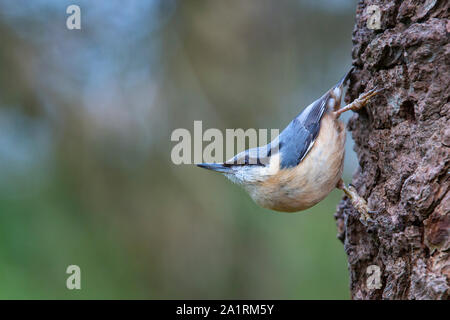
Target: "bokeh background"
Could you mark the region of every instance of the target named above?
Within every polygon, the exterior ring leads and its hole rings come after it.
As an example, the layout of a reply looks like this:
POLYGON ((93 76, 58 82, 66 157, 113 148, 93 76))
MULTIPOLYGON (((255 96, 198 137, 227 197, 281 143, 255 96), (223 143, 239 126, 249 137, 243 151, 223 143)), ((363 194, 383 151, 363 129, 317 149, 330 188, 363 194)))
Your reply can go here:
MULTIPOLYGON (((218 299, 241 298, 262 299, 349 299, 347 264, 343 246, 337 239, 333 214, 341 196, 337 190, 310 210, 297 214, 279 213, 260 208, 238 187, 219 175, 190 165, 174 165, 169 155, 175 143, 170 141, 171 132, 179 127, 193 131, 193 120, 203 120, 203 128, 284 128, 297 113, 335 83, 351 66, 351 42, 356 0, 282 0, 126 1, 0 0, 0 299, 23 298, 218 299), (66 287, 66 267, 72 264, 80 265, 83 289, 70 291, 66 287), (71 3, 81 6, 81 30, 67 30, 66 9, 71 3)), ((358 164, 348 138, 345 176, 347 181, 358 164)))

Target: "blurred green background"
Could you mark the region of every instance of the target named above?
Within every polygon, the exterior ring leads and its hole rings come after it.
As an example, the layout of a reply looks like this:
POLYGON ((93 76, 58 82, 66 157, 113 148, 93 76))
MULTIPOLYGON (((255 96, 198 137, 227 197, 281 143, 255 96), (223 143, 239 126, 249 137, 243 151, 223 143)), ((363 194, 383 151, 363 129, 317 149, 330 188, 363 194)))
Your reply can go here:
MULTIPOLYGON (((176 143, 170 141, 171 132, 178 127, 193 131, 193 120, 203 120, 203 128, 284 128, 298 112, 329 88, 351 67, 351 39, 356 1, 337 0, 285 1, 251 0, 169 1, 123 1, 1 0, 0 5, 0 213, 0 299, 24 298, 223 299, 349 299, 347 264, 343 246, 337 239, 333 214, 341 196, 337 190, 312 209, 296 214, 274 212, 257 207, 244 191, 221 176, 190 165, 175 166, 169 154, 176 143), (82 290, 66 289, 66 267, 72 264, 81 266, 82 290), (81 6, 81 30, 67 30, 66 9, 71 3, 81 6)), ((358 165, 348 138, 345 177, 349 177, 358 165)))

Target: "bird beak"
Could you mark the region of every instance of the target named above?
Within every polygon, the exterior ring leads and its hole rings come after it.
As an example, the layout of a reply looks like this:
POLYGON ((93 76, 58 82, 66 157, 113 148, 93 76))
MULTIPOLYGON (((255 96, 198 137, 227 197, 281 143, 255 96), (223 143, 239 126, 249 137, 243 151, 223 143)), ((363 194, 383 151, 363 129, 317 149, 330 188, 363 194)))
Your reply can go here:
POLYGON ((202 164, 197 164, 197 166, 203 168, 214 171, 224 173, 229 173, 230 171, 230 167, 224 166, 223 164, 209 163, 200 163, 202 164))

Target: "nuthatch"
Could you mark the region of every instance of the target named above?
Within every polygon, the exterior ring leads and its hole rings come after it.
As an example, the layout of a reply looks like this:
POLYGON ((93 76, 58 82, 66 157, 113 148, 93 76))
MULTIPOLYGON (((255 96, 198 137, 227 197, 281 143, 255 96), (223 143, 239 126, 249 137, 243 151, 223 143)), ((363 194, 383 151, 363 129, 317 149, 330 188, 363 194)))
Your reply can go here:
POLYGON ((301 211, 310 208, 322 200, 336 187, 344 191, 351 201, 353 205, 361 214, 361 220, 363 224, 369 217, 367 204, 365 200, 359 196, 353 186, 345 187, 341 177, 343 169, 345 137, 346 138, 344 123, 338 119, 342 113, 349 110, 358 110, 365 106, 369 99, 378 93, 375 88, 361 95, 351 103, 341 108, 340 104, 343 92, 343 87, 350 76, 352 69, 332 88, 321 97, 307 107, 268 145, 243 151, 224 163, 197 164, 201 167, 222 173, 235 183, 242 185, 256 203, 263 207, 278 211, 289 212, 301 211))

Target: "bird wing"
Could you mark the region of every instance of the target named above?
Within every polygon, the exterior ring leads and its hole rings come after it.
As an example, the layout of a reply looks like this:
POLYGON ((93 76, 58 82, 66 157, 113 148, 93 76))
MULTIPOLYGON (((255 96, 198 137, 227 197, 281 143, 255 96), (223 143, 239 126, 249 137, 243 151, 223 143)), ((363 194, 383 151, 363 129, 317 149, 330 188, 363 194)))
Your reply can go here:
POLYGON ((302 161, 314 144, 320 130, 321 119, 327 108, 328 102, 331 97, 330 93, 328 91, 327 93, 304 109, 282 132, 279 137, 279 148, 281 156, 280 168, 288 168, 297 166, 302 161))
POLYGON ((342 92, 342 88, 349 79, 353 71, 352 67, 341 79, 337 84, 320 98, 304 109, 282 132, 277 139, 272 142, 271 150, 274 148, 274 143, 280 152, 281 156, 280 168, 288 168, 297 166, 306 156, 313 146, 320 130, 321 120, 328 107, 334 108, 335 104, 340 102, 342 92), (334 90, 339 87, 338 95, 334 90), (340 101, 335 101, 334 98, 340 101))

